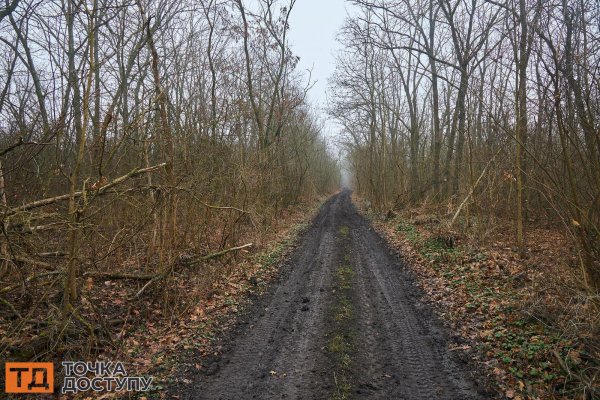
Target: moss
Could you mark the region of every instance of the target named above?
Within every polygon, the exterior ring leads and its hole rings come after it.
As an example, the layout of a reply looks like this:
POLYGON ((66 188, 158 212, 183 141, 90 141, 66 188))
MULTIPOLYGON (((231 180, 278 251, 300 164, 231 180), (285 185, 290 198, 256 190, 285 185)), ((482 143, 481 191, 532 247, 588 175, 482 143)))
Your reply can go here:
POLYGON ((351 289, 352 285, 352 280, 354 276, 354 272, 351 267, 347 266, 341 266, 336 271, 337 275, 338 283, 341 289, 351 289))
POLYGON ((333 353, 343 354, 344 353, 348 350, 349 346, 345 339, 343 335, 339 333, 336 333, 330 341, 328 346, 328 350, 333 353))
POLYGON ((334 373, 335 390, 331 397, 332 399, 339 400, 348 399, 352 390, 352 386, 348 378, 352 363, 352 359, 350 353, 352 350, 351 338, 345 336, 340 333, 335 333, 328 346, 329 351, 336 355, 337 361, 336 371, 334 373))
POLYGON ((353 310, 351 302, 347 298, 343 297, 339 302, 336 308, 335 317, 336 321, 339 322, 352 319, 353 315, 353 310))
MULTIPOLYGON (((335 329, 328 344, 328 350, 334 356, 335 362, 334 379, 335 387, 330 399, 339 400, 349 399, 352 392, 351 371, 353 362, 352 355, 354 348, 354 339, 352 331, 352 327, 354 318, 354 312, 351 297, 352 286, 355 273, 351 266, 347 265, 340 265, 336 271, 336 282, 340 289, 337 296, 336 303, 333 309, 333 315, 335 322, 335 329)), ((350 257, 346 254, 345 261, 349 261, 350 257)))
POLYGON ((352 385, 348 381, 348 380, 344 375, 338 376, 334 373, 334 378, 336 390, 332 397, 333 400, 344 400, 349 399, 352 389, 352 385))

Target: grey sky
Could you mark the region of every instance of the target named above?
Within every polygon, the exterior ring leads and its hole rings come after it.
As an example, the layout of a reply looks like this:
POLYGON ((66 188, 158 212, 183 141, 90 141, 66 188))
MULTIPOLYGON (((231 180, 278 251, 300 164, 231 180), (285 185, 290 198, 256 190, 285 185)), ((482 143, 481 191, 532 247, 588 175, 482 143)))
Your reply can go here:
MULTIPOLYGON (((297 0, 290 19, 290 44, 295 55, 300 56, 299 70, 312 70, 312 81, 316 83, 309 93, 309 101, 315 108, 319 107, 321 116, 326 117, 324 109, 326 102, 327 79, 333 72, 335 68, 335 55, 339 46, 335 39, 338 31, 342 25, 346 16, 346 5, 344 0, 297 0)), ((326 130, 334 129, 334 124, 326 123, 326 130)))

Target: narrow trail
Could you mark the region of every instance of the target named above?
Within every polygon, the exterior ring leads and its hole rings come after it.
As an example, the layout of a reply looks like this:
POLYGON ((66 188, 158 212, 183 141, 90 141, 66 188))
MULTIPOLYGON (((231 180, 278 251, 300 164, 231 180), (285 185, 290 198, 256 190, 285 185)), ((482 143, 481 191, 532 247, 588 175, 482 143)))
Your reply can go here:
POLYGON ((414 286, 409 272, 372 229, 368 221, 358 214, 351 201, 349 191, 343 191, 326 202, 299 244, 283 267, 280 278, 268 294, 259 299, 228 339, 223 356, 195 378, 195 383, 178 394, 183 399, 452 399, 482 399, 468 366, 453 359, 447 347, 448 334, 428 307, 419 302, 419 292, 414 286))

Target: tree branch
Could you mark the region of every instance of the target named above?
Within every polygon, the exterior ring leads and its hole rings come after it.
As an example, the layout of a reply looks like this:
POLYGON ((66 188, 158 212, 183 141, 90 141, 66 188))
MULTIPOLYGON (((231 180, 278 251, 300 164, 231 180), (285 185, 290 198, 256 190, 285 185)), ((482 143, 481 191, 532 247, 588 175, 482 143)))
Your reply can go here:
MULTIPOLYGON (((124 175, 101 187, 95 191, 95 195, 101 195, 107 192, 111 188, 120 184, 132 178, 145 173, 151 173, 165 166, 166 162, 158 165, 142 169, 136 168, 124 175)), ((18 207, 7 210, 2 216, 4 218, 11 216, 17 213, 45 206, 58 202, 68 200, 70 197, 70 193, 62 195, 35 201, 18 207)), ((77 198, 83 196, 85 191, 79 191, 74 193, 74 197, 77 198)))

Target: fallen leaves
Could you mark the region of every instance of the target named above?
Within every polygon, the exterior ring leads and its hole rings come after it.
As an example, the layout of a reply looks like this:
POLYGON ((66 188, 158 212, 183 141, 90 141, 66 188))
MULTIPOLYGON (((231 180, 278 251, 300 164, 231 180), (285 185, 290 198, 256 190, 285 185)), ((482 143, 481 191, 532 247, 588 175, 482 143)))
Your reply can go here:
MULTIPOLYGON (((559 233, 551 231, 530 232, 530 258, 524 261, 513 251, 511 236, 498 231, 487 243, 480 241, 475 245, 465 237, 461 237, 457 248, 444 249, 431 239, 439 235, 437 224, 424 224, 414 225, 397 217, 383 221, 374 221, 375 227, 401 255, 415 274, 427 300, 433 304, 438 312, 464 340, 467 344, 452 344, 450 350, 467 352, 485 368, 503 396, 514 400, 537 399, 568 399, 578 388, 574 376, 566 373, 554 360, 553 351, 562 354, 570 368, 579 368, 586 363, 581 357, 581 340, 589 335, 583 328, 576 332, 569 324, 575 311, 583 316, 587 304, 573 306, 576 302, 562 301, 564 293, 549 284, 555 280, 563 284, 568 281, 572 288, 578 286, 567 268, 557 268, 562 264, 573 263, 573 254, 569 253, 567 246, 560 247, 565 241, 559 233), (561 326, 569 330, 567 336, 560 332, 561 326)), ((586 367, 599 368, 588 360, 586 367)))
MULTIPOLYGON (((151 373, 157 382, 166 381, 169 377, 181 372, 182 365, 189 365, 189 368, 197 371, 202 369, 202 363, 188 362, 186 354, 192 355, 197 362, 198 353, 203 356, 218 356, 220 349, 214 340, 218 332, 226 330, 234 323, 234 315, 244 308, 248 301, 248 293, 264 290, 265 285, 276 276, 279 264, 293 245, 295 237, 300 233, 304 221, 312 216, 305 213, 292 214, 288 220, 279 222, 280 230, 273 233, 273 240, 260 252, 240 260, 234 267, 224 270, 220 267, 223 272, 208 288, 210 295, 203 298, 197 304, 190 304, 185 313, 176 318, 160 309, 149 305, 145 312, 155 316, 125 338, 125 347, 134 360, 133 370, 138 374, 151 373)), ((186 281, 175 282, 183 292, 193 293, 196 289, 194 279, 187 277, 186 281)), ((189 384, 192 380, 183 378, 182 382, 189 384)))

